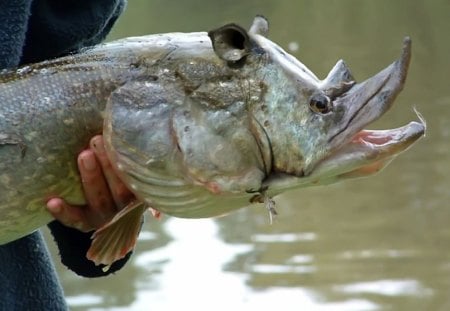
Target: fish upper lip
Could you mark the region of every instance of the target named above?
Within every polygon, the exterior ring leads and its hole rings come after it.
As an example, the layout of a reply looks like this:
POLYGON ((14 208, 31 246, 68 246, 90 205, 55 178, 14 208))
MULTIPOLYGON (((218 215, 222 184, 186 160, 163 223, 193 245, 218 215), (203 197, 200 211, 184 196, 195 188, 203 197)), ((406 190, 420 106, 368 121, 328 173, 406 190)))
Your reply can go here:
POLYGON ((350 118, 347 122, 345 126, 338 132, 329 138, 328 143, 331 144, 336 137, 337 137, 347 130, 353 122, 358 116, 358 115, 363 108, 369 103, 372 98, 378 94, 378 93, 386 83, 387 81, 386 79, 375 92, 369 97, 368 98, 350 118))
POLYGON ((372 77, 360 83, 353 85, 346 93, 335 99, 334 104, 338 110, 340 105, 345 106, 345 110, 349 116, 343 120, 344 125, 336 130, 329 138, 328 143, 335 149, 351 140, 353 136, 360 131, 366 126, 379 118, 391 107, 396 97, 403 88, 408 71, 411 55, 411 38, 405 37, 403 41, 403 46, 401 55, 399 59, 372 77))

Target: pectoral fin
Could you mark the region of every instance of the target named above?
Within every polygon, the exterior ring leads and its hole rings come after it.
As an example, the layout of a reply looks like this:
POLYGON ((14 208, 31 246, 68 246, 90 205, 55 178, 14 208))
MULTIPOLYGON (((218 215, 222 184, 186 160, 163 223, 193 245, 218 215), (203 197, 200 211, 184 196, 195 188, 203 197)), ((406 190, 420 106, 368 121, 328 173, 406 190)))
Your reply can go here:
POLYGON ((96 231, 95 232, 92 237, 93 240, 91 246, 86 255, 88 259, 92 261, 97 265, 103 264, 109 266, 114 262, 124 257, 130 251, 134 248, 141 227, 143 214, 148 207, 145 203, 136 201, 129 204, 123 209, 108 223, 96 231))

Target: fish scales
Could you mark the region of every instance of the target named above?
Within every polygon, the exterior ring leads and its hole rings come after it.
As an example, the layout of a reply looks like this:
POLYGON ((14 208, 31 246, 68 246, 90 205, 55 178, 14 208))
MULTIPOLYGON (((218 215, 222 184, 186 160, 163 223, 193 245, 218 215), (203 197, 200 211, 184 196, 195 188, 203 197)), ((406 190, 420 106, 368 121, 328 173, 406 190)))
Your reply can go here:
MULTIPOLYGON (((67 199, 71 202, 80 204, 84 202, 76 166, 75 157, 87 144, 90 137, 102 131, 102 113, 105 104, 104 97, 121 82, 105 78, 112 75, 108 70, 94 67, 75 69, 69 71, 61 70, 59 63, 56 68, 49 63, 46 69, 31 69, 28 73, 17 75, 13 80, 0 78, 0 138, 0 146, 0 187, 1 198, 0 207, 0 226, 4 228, 23 228, 25 223, 33 227, 39 226, 50 220, 50 215, 43 211, 45 200, 52 196, 61 196, 68 195, 67 199), (2 217, 10 211, 20 215, 2 217), (46 195, 36 198, 37 190, 46 195)), ((10 234, 6 233, 1 237, 7 239, 10 234)))
MULTIPOLYGON (((154 77, 171 82, 178 79, 185 83, 195 84, 204 79, 214 80, 217 75, 226 75, 222 67, 209 63, 202 63, 204 59, 212 57, 206 33, 194 33, 185 35, 175 34, 149 36, 145 38, 131 38, 85 50, 80 53, 62 58, 29 65, 15 70, 5 70, 0 73, 0 155, 0 228, 0 243, 29 232, 52 219, 45 209, 45 202, 51 197, 58 196, 73 204, 85 204, 76 163, 76 155, 87 146, 91 137, 102 132, 105 105, 111 93, 122 85, 133 80, 152 81, 154 77), (197 63, 198 68, 195 72, 189 69, 200 53, 202 56, 197 63), (191 77, 187 80, 183 75, 190 71, 191 77), (161 67, 160 62, 166 58, 165 67, 161 67), (184 62, 179 62, 179 55, 183 56, 184 62), (186 59, 186 55, 191 55, 191 60, 186 59), (177 66, 177 78, 174 71, 177 66)), ((201 89, 196 96, 201 97, 201 89)))

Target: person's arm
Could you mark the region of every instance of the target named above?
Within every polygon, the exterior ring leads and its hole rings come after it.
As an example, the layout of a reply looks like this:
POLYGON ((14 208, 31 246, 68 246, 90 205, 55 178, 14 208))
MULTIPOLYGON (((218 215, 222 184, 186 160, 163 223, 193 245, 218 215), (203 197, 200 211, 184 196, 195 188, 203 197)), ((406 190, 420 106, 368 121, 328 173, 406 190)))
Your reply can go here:
POLYGON ((28 29, 21 59, 21 63, 32 63, 61 56, 78 50, 84 47, 95 45, 104 40, 119 16, 125 8, 126 0, 32 0, 31 12, 28 24, 28 29))

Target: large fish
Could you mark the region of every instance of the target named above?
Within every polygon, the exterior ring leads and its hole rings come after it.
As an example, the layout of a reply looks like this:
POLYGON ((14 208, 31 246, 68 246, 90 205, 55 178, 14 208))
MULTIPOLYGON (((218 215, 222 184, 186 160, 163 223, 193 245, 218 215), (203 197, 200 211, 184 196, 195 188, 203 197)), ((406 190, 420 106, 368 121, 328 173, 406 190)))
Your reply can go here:
POLYGON ((86 146, 93 135, 103 133, 108 156, 120 177, 137 197, 108 224, 96 232, 88 257, 98 264, 109 264, 129 251, 134 245, 144 211, 149 207, 173 216, 195 218, 217 216, 256 202, 264 203, 274 214, 274 196, 292 188, 331 183, 347 178, 364 176, 379 170, 394 157, 424 135, 424 122, 412 122, 402 127, 388 130, 364 130, 366 126, 387 111, 404 85, 411 54, 411 41, 406 37, 400 58, 381 72, 361 83, 356 83, 344 62, 339 61, 324 80, 319 79, 299 61, 267 38, 268 24, 264 18, 257 16, 248 32, 236 24, 229 24, 209 32, 161 34, 123 39, 91 48, 72 55, 0 73, 0 244, 6 243, 29 233, 52 220, 45 208, 46 200, 57 195, 72 204, 85 204, 76 165, 76 155, 86 146))

